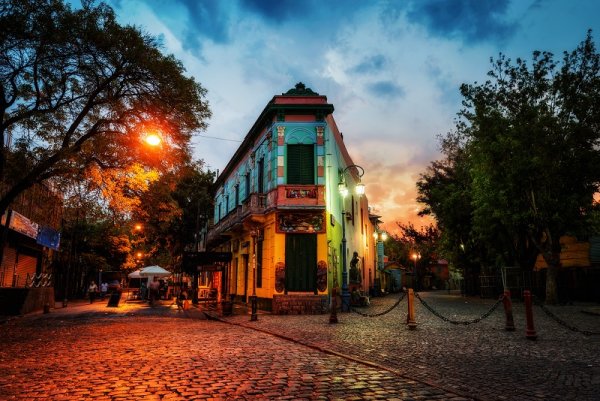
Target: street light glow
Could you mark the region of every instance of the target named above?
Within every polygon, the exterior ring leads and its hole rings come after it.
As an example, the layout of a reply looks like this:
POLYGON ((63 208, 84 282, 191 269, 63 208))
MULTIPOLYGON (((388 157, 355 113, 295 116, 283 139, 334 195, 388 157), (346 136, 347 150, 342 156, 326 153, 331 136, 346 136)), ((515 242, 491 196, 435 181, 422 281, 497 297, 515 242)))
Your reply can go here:
POLYGON ((145 139, 146 143, 150 145, 151 146, 156 146, 160 144, 161 143, 161 139, 159 135, 155 134, 148 134, 145 139))

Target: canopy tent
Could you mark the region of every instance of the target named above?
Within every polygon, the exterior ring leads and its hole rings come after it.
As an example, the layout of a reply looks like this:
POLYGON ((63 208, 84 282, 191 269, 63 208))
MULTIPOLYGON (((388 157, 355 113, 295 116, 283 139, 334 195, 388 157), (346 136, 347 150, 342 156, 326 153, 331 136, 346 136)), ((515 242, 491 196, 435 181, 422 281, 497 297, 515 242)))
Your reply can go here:
POLYGON ((166 277, 171 276, 172 273, 165 269, 159 266, 155 265, 156 266, 148 266, 141 269, 140 273, 140 277, 166 277))
POLYGON ((134 271, 133 272, 128 274, 128 277, 131 279, 139 279, 143 277, 140 275, 141 269, 139 269, 134 271))

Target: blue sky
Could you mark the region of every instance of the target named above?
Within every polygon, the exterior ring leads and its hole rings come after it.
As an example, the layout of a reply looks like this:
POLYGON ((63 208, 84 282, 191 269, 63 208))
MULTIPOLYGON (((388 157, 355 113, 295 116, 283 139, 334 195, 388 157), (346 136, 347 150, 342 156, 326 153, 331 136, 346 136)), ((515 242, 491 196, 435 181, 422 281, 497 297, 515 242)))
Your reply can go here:
POLYGON ((590 28, 597 43, 600 36, 600 2, 592 0, 388 0, 109 0, 121 23, 136 25, 144 31, 160 38, 166 52, 174 54, 206 89, 213 114, 207 130, 193 140, 196 158, 203 159, 212 170, 223 169, 268 101, 301 81, 313 90, 327 97, 335 107, 334 117, 355 162, 364 167, 368 198, 374 212, 383 216, 387 229, 393 231, 396 221, 428 224, 427 220, 417 218, 415 182, 431 161, 439 158, 437 136, 449 131, 461 106, 459 84, 485 81, 491 58, 502 52, 513 59, 520 57, 530 60, 533 50, 548 50, 560 57, 563 51, 575 49, 590 28))

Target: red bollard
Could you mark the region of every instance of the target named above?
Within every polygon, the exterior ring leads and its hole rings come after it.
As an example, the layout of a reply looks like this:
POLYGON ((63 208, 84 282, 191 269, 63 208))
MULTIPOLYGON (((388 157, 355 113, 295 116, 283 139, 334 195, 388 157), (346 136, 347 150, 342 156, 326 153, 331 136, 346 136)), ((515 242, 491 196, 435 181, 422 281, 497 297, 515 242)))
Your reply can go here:
POLYGON ((409 289, 408 292, 408 309, 407 322, 409 329, 413 330, 415 329, 417 325, 416 325, 414 309, 414 293, 413 289, 409 289))
POLYGON ((510 290, 506 290, 504 291, 503 300, 503 304, 506 317, 506 321, 505 328, 506 331, 515 331, 514 321, 513 317, 512 308, 512 304, 510 296, 511 295, 510 290))
POLYGON ((524 290, 524 297, 526 317, 526 325, 527 323, 526 332, 526 338, 532 340, 536 340, 537 336, 536 332, 534 328, 533 318, 532 305, 532 296, 530 290, 524 290))

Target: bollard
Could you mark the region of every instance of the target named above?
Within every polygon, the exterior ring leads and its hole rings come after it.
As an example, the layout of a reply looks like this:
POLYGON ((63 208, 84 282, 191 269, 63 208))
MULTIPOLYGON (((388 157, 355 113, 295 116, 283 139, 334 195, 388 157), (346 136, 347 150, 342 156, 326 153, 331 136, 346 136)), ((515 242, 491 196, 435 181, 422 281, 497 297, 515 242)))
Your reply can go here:
POLYGON ((331 307, 331 311, 329 319, 329 323, 338 323, 337 312, 337 293, 336 288, 333 288, 332 290, 331 307))
POLYGON ((524 297, 526 317, 526 338, 532 340, 536 340, 537 336, 536 332, 534 328, 533 318, 532 303, 532 296, 530 290, 524 290, 524 297))
POLYGON ((414 330, 416 327, 414 308, 414 292, 412 288, 408 290, 408 308, 407 323, 410 330, 414 330))
POLYGON ((508 331, 515 331, 514 321, 513 317, 512 308, 512 304, 510 296, 511 295, 510 290, 505 290, 504 293, 503 300, 503 304, 506 317, 506 321, 505 330, 508 331))
POLYGON ((50 305, 48 301, 47 300, 44 304, 43 309, 43 313, 46 314, 50 312, 50 305))

